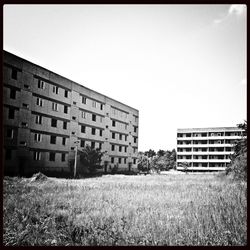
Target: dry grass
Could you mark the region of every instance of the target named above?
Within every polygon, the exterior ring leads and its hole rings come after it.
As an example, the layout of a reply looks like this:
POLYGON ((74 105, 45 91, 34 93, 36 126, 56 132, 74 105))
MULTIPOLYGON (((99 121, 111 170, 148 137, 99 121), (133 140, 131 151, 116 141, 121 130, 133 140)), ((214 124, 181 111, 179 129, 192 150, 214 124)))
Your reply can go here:
POLYGON ((20 178, 4 178, 3 216, 4 225, 4 233, 3 237, 5 245, 95 245, 215 245, 247 245, 247 226, 246 183, 234 182, 224 177, 213 174, 199 175, 187 175, 122 176, 116 175, 80 180, 71 180, 51 178, 43 182, 32 182, 28 179, 20 178))

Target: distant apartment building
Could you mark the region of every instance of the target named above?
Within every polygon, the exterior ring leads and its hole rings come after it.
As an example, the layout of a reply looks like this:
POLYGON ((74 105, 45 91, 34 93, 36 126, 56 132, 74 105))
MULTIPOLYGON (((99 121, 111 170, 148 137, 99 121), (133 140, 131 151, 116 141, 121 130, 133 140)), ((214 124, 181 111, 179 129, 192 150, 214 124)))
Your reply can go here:
POLYGON ((118 170, 131 170, 136 168, 138 148, 138 132, 139 114, 138 110, 76 83, 57 74, 26 60, 4 51, 3 56, 3 113, 4 143, 3 147, 4 159, 4 168, 5 174, 31 174, 38 171, 53 172, 72 172, 72 167, 69 163, 70 159, 74 159, 76 143, 80 149, 88 144, 93 148, 99 148, 105 153, 102 160, 103 171, 109 172, 114 166, 118 166, 118 170))
POLYGON ((236 127, 216 127, 212 128, 197 128, 177 129, 177 170, 184 170, 183 162, 189 165, 188 169, 194 171, 216 171, 225 170, 227 165, 230 163, 230 155, 234 153, 234 146, 236 141, 242 138, 243 134, 243 130, 236 127))

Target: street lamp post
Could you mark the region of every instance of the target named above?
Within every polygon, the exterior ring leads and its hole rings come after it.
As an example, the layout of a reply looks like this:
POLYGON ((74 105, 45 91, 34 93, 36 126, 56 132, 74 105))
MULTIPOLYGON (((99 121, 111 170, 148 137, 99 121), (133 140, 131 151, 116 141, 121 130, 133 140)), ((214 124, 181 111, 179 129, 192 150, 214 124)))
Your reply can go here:
POLYGON ((76 144, 75 149, 76 152, 75 153, 74 169, 74 179, 76 176, 76 172, 77 158, 77 152, 79 140, 74 142, 76 144))

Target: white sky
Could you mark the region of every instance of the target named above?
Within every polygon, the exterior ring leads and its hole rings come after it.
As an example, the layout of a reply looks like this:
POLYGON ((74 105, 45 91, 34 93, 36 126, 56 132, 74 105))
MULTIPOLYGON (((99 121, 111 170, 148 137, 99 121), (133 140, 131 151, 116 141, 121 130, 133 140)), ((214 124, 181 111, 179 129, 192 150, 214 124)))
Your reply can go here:
POLYGON ((221 126, 234 126, 246 119, 246 5, 240 5, 62 5, 4 5, 4 49, 103 94, 122 102, 139 110, 139 151, 154 149, 172 150, 176 145, 176 132, 178 128, 221 126))

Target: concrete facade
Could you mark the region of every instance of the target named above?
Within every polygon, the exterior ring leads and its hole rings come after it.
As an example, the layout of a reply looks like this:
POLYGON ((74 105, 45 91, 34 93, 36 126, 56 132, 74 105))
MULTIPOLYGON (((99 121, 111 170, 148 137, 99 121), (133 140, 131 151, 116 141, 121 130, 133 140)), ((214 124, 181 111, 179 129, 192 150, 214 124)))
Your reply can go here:
POLYGON ((39 171, 52 172, 71 172, 72 168, 69 163, 69 159, 74 159, 75 153, 76 141, 80 141, 77 147, 81 148, 88 144, 94 148, 100 148, 105 153, 102 159, 103 170, 109 172, 117 164, 119 170, 132 170, 137 168, 138 138, 139 110, 133 108, 72 81, 33 63, 4 51, 3 58, 3 109, 4 141, 4 166, 6 174, 27 174, 39 171))
POLYGON ((189 166, 188 169, 194 171, 216 171, 225 170, 227 165, 230 163, 230 155, 234 153, 234 146, 235 142, 244 136, 242 130, 236 127, 216 127, 212 128, 197 128, 177 129, 177 170, 184 170, 183 163, 188 163, 189 166))

